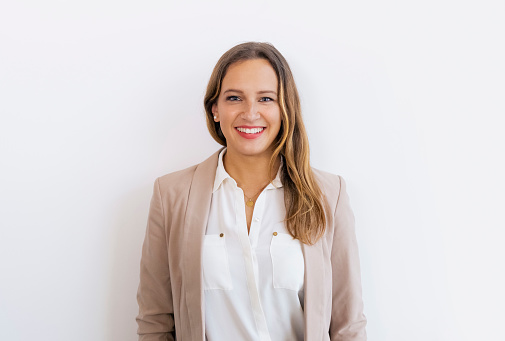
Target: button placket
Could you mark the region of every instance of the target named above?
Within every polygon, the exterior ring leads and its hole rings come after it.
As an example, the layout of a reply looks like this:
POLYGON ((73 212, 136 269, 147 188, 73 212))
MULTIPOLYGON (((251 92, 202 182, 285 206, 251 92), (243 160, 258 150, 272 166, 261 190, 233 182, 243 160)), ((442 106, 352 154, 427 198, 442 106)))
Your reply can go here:
MULTIPOLYGON (((243 190, 237 187, 237 191, 236 202, 237 202, 236 217, 237 231, 244 255, 245 267, 248 287, 254 319, 260 336, 260 340, 271 341, 267 325, 258 290, 259 286, 258 279, 258 262, 254 247, 257 243, 258 239, 258 228, 257 223, 252 223, 248 236, 247 231, 245 208, 245 203, 243 199, 243 190)), ((257 200, 254 211, 261 211, 261 201, 257 200)))
POLYGON ((258 242, 262 224, 261 223, 261 218, 263 215, 265 206, 265 202, 266 190, 263 190, 260 194, 255 203, 249 236, 252 245, 255 249, 258 243, 258 242))

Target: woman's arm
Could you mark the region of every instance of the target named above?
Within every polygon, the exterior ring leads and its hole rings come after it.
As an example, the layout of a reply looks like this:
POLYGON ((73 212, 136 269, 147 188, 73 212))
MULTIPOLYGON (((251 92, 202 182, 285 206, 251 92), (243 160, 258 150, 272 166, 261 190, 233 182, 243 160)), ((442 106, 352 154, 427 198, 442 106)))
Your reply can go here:
POLYGON ((366 321, 363 311, 359 258, 358 249, 355 232, 355 224, 354 215, 350 207, 348 195, 346 191, 346 185, 342 177, 339 176, 340 182, 340 191, 338 200, 334 215, 334 229, 333 242, 331 254, 332 272, 332 313, 330 327, 330 340, 335 341, 365 341, 367 337, 365 329, 366 321))
POLYGON ((137 295, 139 307, 139 314, 137 317, 139 341, 170 341, 175 340, 174 316, 169 269, 167 249, 167 241, 164 221, 164 211, 159 186, 159 179, 156 179, 150 206, 145 238, 142 250, 142 254, 140 272, 140 282, 137 295))

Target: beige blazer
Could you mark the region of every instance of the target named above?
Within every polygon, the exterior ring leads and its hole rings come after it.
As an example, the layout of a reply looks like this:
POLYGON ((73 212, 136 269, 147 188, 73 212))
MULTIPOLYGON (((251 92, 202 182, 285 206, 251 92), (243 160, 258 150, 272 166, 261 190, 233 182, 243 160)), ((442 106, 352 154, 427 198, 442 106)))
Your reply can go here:
MULTIPOLYGON (((137 317, 139 340, 146 341, 162 340, 205 341, 205 306, 202 282, 202 248, 210 207, 212 191, 218 159, 219 150, 202 163, 183 170, 162 176, 155 181, 142 253, 138 294, 139 313, 137 317)), ((349 199, 345 189, 345 183, 341 177, 314 169, 315 174, 327 199, 333 214, 328 219, 325 235, 313 246, 303 244, 305 264, 304 306, 305 328, 305 341, 331 340, 346 341, 366 341, 365 320, 363 309, 358 251, 354 228, 354 216, 349 205, 349 199)))

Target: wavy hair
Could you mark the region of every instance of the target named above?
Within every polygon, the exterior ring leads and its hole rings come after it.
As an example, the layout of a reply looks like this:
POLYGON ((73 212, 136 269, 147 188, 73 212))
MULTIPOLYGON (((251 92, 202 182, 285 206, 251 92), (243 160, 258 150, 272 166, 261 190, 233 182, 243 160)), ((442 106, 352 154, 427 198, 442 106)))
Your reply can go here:
POLYGON ((211 135, 219 144, 226 146, 226 140, 221 130, 219 122, 213 120, 212 105, 217 102, 221 89, 222 82, 230 65, 240 61, 255 59, 263 59, 268 61, 277 75, 280 112, 281 116, 281 127, 275 142, 275 148, 269 163, 271 169, 274 174, 275 161, 280 153, 286 161, 282 163, 281 178, 284 189, 284 199, 286 210, 286 216, 285 221, 288 232, 295 238, 306 244, 312 245, 323 235, 326 227, 326 221, 325 210, 327 203, 318 184, 315 179, 310 163, 309 146, 308 139, 302 118, 300 100, 293 76, 286 60, 274 46, 268 43, 252 42, 247 42, 235 46, 223 54, 214 68, 208 84, 204 100, 204 104, 208 129, 211 135))

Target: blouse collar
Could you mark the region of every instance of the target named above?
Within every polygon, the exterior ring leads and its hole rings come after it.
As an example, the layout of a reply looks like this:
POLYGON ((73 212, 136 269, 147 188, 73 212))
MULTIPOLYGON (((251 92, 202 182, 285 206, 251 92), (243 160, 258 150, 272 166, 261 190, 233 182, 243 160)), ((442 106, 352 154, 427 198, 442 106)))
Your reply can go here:
MULTIPOLYGON (((227 172, 224 167, 223 158, 225 152, 226 152, 227 148, 223 148, 223 150, 219 153, 218 160, 218 164, 217 166, 213 189, 213 193, 218 190, 218 189, 225 180, 228 179, 232 181, 236 184, 236 182, 227 172)), ((284 160, 281 154, 281 162, 275 178, 264 188, 267 189, 275 189, 283 187, 280 177, 282 167, 284 160)))

